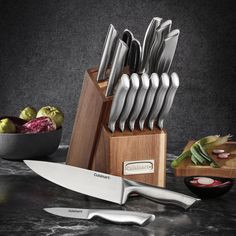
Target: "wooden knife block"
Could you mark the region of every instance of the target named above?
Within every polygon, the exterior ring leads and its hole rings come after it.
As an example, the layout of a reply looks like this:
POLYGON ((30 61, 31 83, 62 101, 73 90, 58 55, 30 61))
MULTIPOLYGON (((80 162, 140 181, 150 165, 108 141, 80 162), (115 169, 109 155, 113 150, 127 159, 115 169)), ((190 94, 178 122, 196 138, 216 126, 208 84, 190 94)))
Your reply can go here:
POLYGON ((106 173, 124 177, 129 179, 163 187, 165 186, 166 168, 166 151, 167 135, 164 130, 155 129, 151 131, 147 129, 141 131, 136 129, 132 132, 128 130, 121 132, 117 130, 112 134, 107 127, 112 101, 112 97, 106 97, 105 94, 107 83, 106 81, 97 83, 96 79, 97 75, 97 68, 86 70, 85 74, 79 102, 78 106, 71 139, 66 161, 66 164, 88 169, 99 171, 106 173), (149 173, 139 173, 141 172, 151 172, 149 173))

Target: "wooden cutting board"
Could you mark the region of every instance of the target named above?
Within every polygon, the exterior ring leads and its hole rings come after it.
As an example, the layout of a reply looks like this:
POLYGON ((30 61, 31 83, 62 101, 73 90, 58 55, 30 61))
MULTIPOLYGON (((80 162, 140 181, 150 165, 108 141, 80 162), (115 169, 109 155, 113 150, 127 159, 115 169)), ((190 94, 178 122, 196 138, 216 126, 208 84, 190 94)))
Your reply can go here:
MULTIPOLYGON (((194 176, 198 175, 203 176, 214 176, 230 178, 236 178, 236 142, 228 142, 223 145, 219 146, 214 149, 222 149, 231 154, 228 159, 221 159, 216 156, 216 155, 212 154, 212 150, 208 149, 208 154, 213 158, 220 167, 221 168, 213 168, 210 166, 196 166, 191 162, 191 158, 190 157, 182 161, 180 165, 174 169, 174 172, 176 176, 194 176)), ((184 150, 188 150, 194 142, 195 141, 189 141, 184 149, 184 150)))

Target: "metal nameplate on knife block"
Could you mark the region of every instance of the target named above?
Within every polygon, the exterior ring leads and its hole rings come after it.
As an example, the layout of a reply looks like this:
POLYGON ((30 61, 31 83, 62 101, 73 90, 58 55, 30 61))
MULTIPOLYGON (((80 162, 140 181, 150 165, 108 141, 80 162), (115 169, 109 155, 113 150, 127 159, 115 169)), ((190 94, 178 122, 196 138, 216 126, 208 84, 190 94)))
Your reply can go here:
POLYGON ((123 132, 117 131, 112 133, 108 130, 107 125, 112 101, 112 97, 105 97, 106 81, 97 83, 96 79, 97 73, 97 69, 89 69, 85 74, 77 112, 74 124, 70 145, 67 156, 66 164, 88 169, 92 169, 106 173, 124 177, 133 180, 162 187, 165 187, 166 175, 166 154, 167 136, 166 131, 155 128, 154 130, 145 129, 142 131, 136 129, 132 132, 128 130, 123 132))

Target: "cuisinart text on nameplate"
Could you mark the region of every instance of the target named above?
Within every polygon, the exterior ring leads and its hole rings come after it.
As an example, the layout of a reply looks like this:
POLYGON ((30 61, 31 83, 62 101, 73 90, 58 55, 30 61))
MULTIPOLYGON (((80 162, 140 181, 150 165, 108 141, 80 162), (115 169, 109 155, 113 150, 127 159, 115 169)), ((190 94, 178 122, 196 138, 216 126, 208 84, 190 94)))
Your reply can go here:
POLYGON ((132 175, 139 174, 154 173, 154 160, 141 160, 139 161, 125 161, 123 164, 123 171, 124 175, 132 175))

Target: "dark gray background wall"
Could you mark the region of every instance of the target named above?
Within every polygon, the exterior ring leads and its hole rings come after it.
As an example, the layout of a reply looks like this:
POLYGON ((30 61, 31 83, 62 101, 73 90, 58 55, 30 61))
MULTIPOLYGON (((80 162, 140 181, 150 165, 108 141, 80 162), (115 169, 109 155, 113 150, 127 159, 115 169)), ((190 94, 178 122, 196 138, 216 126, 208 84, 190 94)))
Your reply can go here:
POLYGON ((24 0, 18 1, 0 0, 0 115, 18 115, 20 109, 28 105, 38 108, 49 104, 61 107, 65 114, 65 120, 62 143, 69 144, 70 137, 81 87, 84 71, 88 68, 99 64, 104 38, 109 24, 111 23, 121 32, 126 28, 132 30, 137 38, 142 41, 148 24, 153 16, 157 16, 173 20, 173 27, 181 29, 181 35, 171 71, 177 71, 181 80, 181 85, 176 97, 172 110, 165 124, 168 131, 168 151, 180 152, 187 140, 211 134, 236 134, 236 112, 235 41, 235 1, 185 0, 127 0, 123 1, 107 0, 64 0, 52 1, 34 0, 28 1, 24 0))

